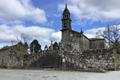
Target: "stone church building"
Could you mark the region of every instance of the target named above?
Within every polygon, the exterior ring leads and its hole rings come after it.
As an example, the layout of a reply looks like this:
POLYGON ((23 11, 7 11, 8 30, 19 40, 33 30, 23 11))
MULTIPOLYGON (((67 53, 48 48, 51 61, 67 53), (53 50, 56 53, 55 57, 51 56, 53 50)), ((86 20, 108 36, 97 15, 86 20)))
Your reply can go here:
MULTIPOLYGON (((28 47, 31 47, 26 44, 21 42, 15 45, 11 46, 7 46, 1 49, 0 50, 0 68, 40 68, 55 68, 69 70, 89 71, 101 71, 103 72, 109 70, 115 70, 120 68, 120 55, 118 55, 114 49, 105 49, 105 41, 104 39, 96 38, 89 38, 85 35, 84 35, 83 31, 79 32, 73 31, 72 28, 70 14, 66 4, 66 6, 63 13, 62 22, 62 30, 61 28, 62 34, 62 39, 60 43, 55 42, 57 43, 52 44, 48 47, 43 50, 37 48, 37 51, 35 51, 37 46, 34 43, 34 47, 32 47, 33 51, 28 47), (28 48, 30 50, 30 54, 28 50, 28 48)), ((38 45, 38 42, 37 43, 38 45)))
POLYGON ((101 49, 105 48, 105 42, 104 44, 105 40, 104 39, 94 38, 89 38, 85 35, 84 35, 83 31, 79 32, 74 31, 73 32, 71 23, 72 21, 70 16, 70 12, 68 8, 67 9, 67 4, 66 6, 63 13, 62 22, 62 31, 61 29, 62 33, 62 40, 61 41, 62 45, 64 48, 65 49, 70 51, 73 50, 81 51, 91 49, 101 49))

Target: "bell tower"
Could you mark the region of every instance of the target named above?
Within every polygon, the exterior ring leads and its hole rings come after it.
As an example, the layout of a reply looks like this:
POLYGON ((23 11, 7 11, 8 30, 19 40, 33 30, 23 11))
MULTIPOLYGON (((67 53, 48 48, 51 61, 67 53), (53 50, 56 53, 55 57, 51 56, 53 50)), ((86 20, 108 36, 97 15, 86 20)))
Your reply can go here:
POLYGON ((70 13, 67 7, 67 3, 66 5, 63 13, 62 22, 62 30, 72 30, 71 26, 71 22, 70 13))
POLYGON ((70 35, 72 31, 71 24, 70 12, 69 11, 67 7, 67 3, 63 12, 62 19, 62 31, 61 29, 62 33, 62 38, 61 42, 62 46, 64 49, 65 50, 72 50, 71 47, 70 43, 71 41, 70 42, 71 38, 70 35))

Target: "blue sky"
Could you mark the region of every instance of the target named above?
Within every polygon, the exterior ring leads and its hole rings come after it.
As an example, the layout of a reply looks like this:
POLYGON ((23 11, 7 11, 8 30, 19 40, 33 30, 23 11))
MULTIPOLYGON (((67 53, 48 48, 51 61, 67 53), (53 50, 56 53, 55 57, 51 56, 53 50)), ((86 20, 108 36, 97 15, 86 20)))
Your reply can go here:
MULTIPOLYGON (((0 0, 0 46, 11 45, 11 41, 14 41, 12 42, 16 43, 20 41, 25 41, 30 42, 34 39, 40 40, 39 41, 42 46, 43 46, 47 44, 50 44, 51 40, 59 42, 61 39, 61 31, 60 33, 61 27, 61 20, 63 11, 65 7, 66 1, 64 0, 9 0, 0 0)), ((70 10, 72 22, 72 26, 73 30, 78 31, 83 30, 85 35, 88 37, 95 37, 96 32, 100 30, 104 30, 107 25, 119 25, 120 23, 120 14, 119 16, 120 10, 120 1, 118 0, 73 0, 68 0, 67 2, 69 10, 70 10)))
MULTIPOLYGON (((37 0, 33 0, 32 4, 36 7, 38 7, 44 9, 46 11, 48 20, 47 24, 42 24, 45 26, 51 27, 57 30, 60 30, 61 28, 61 20, 62 12, 65 6, 66 2, 65 0, 55 0, 57 1, 53 0, 52 1, 48 0, 45 0, 41 1, 37 0), (59 6, 62 5, 62 9, 60 10, 59 11, 59 6)), ((93 18, 89 19, 81 18, 81 20, 78 20, 75 16, 75 14, 71 14, 73 29, 77 31, 80 31, 82 27, 83 30, 86 30, 94 28, 103 27, 108 25, 112 25, 116 24, 116 25, 120 24, 120 20, 119 18, 117 19, 118 18, 114 19, 104 19, 100 20, 102 19, 96 20, 95 21, 93 20, 91 19, 93 18)), ((71 3, 70 0, 68 0, 68 8, 69 8, 71 12, 71 8, 70 9, 69 6, 69 2, 71 5, 71 3)), ((80 2, 80 0, 75 0, 78 1, 80 2)), ((70 4, 70 8, 71 6, 70 4)))

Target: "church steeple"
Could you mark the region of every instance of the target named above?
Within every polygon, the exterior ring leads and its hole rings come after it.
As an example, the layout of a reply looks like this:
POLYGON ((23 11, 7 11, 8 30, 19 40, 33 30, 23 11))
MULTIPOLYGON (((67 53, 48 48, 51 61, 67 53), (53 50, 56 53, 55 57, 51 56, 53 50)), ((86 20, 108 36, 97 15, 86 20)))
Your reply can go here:
POLYGON ((68 8, 66 3, 65 8, 63 12, 62 23, 62 30, 69 29, 67 30, 72 30, 71 27, 71 21, 69 9, 68 8))

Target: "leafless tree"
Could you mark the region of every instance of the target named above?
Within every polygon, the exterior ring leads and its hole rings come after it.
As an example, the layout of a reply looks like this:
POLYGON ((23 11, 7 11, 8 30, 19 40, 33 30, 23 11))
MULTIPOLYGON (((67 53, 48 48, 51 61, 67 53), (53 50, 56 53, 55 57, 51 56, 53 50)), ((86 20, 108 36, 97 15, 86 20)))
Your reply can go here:
POLYGON ((97 32, 100 34, 98 35, 102 37, 105 38, 106 42, 108 45, 108 46, 119 50, 120 48, 120 27, 118 25, 115 25, 111 26, 107 26, 105 29, 105 30, 97 32))

